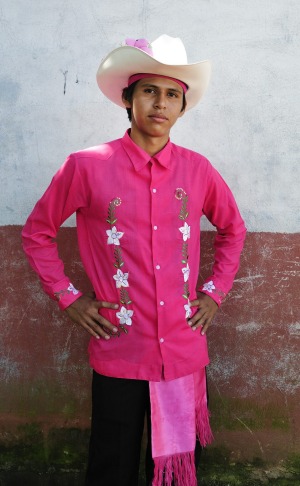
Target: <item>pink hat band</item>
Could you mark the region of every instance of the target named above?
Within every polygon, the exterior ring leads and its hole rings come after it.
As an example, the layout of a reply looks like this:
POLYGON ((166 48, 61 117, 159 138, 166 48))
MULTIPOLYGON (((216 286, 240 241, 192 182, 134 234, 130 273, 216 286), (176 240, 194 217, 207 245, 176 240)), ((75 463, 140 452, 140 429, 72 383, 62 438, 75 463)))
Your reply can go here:
POLYGON ((129 77, 128 82, 128 87, 135 82, 141 79, 152 77, 157 77, 162 78, 169 79, 175 82, 181 86, 183 90, 184 93, 186 93, 188 89, 187 85, 181 81, 175 78, 158 74, 146 73, 139 73, 133 75, 129 77))

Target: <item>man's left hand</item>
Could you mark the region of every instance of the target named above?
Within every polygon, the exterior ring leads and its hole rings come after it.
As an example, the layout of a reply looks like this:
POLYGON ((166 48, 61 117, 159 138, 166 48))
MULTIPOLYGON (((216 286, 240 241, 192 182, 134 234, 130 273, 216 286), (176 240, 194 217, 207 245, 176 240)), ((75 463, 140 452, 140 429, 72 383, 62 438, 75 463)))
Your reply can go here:
POLYGON ((218 305, 212 298, 205 294, 197 291, 197 299, 190 302, 190 307, 197 307, 198 311, 194 315, 193 317, 188 320, 188 324, 190 325, 192 330, 195 331, 202 326, 201 333, 203 336, 207 331, 207 330, 211 323, 218 309, 218 305))

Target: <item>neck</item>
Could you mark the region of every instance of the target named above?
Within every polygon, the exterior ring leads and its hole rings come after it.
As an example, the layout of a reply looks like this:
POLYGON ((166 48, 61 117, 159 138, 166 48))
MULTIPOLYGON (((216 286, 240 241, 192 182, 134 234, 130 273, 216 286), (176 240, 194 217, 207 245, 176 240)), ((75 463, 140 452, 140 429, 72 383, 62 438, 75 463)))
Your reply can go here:
POLYGON ((151 156, 153 156, 162 150, 167 143, 168 143, 169 137, 168 135, 163 137, 157 137, 142 135, 138 132, 132 127, 129 134, 132 140, 147 153, 151 156))

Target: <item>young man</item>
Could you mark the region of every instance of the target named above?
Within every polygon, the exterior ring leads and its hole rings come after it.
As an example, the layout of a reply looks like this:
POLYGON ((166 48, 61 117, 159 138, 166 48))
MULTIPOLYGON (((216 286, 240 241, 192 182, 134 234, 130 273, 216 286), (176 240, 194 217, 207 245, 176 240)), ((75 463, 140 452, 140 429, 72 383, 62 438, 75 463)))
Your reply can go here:
POLYGON ((195 452, 196 438, 205 446, 211 439, 207 408, 205 370, 208 360, 206 332, 221 302, 230 289, 238 267, 245 234, 245 228, 232 194, 219 174, 203 156, 171 143, 169 137, 171 128, 182 115, 200 100, 209 82, 210 65, 208 61, 188 65, 182 41, 163 35, 149 46, 148 41, 127 39, 126 45, 112 51, 100 65, 97 75, 99 87, 110 100, 127 109, 131 127, 123 138, 70 155, 29 217, 23 231, 23 244, 30 262, 40 277, 44 289, 72 319, 91 334, 89 349, 90 363, 93 369, 93 408, 89 460, 86 485, 121 486, 137 486, 141 439, 146 411, 148 416, 147 485, 196 486, 195 452), (65 274, 53 240, 61 224, 75 211, 77 216, 78 241, 85 270, 91 282, 93 292, 84 295, 74 287, 65 274), (215 240, 215 259, 211 276, 197 286, 200 252, 199 221, 204 213, 217 229, 215 240))

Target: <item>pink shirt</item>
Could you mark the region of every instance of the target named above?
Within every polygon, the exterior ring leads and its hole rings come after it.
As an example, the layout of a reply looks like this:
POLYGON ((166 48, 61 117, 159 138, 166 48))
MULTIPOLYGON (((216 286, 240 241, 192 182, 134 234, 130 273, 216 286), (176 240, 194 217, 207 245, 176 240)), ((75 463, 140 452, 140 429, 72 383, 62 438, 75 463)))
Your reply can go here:
POLYGON ((32 212, 22 232, 24 249, 32 266, 40 277, 44 289, 64 309, 81 295, 64 273, 64 267, 58 255, 54 239, 60 226, 72 213, 76 212, 79 247, 83 264, 98 299, 110 302, 120 302, 118 311, 101 309, 101 314, 121 329, 120 336, 108 340, 91 338, 89 348, 91 366, 99 373, 109 376, 157 381, 163 377, 168 380, 189 374, 209 363, 206 337, 191 330, 186 321, 195 310, 190 308, 189 302, 195 299, 200 256, 200 218, 204 213, 217 229, 213 273, 199 289, 210 296, 219 304, 231 288, 237 269, 245 235, 245 227, 231 192, 219 174, 203 156, 169 142, 159 153, 151 157, 132 141, 127 132, 122 139, 71 154, 53 179, 49 187, 32 212))

